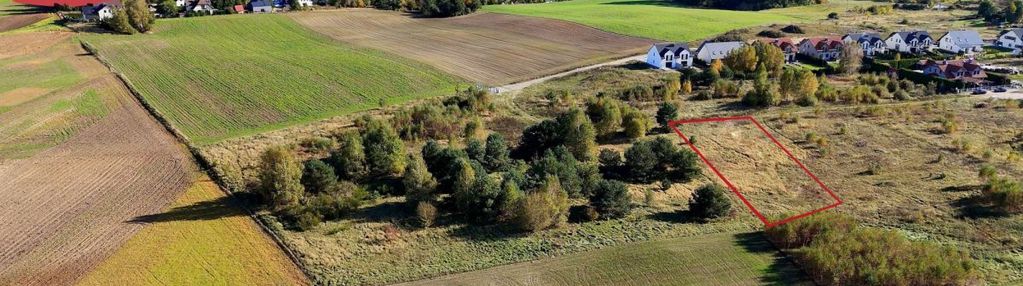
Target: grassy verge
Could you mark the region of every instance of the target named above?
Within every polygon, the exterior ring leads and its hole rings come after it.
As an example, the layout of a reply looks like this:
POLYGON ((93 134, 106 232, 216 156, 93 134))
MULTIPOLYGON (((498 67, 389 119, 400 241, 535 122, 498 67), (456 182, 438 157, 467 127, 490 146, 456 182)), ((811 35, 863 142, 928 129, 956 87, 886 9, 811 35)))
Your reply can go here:
POLYGON ((373 50, 356 48, 329 40, 301 27, 283 15, 237 15, 231 16, 160 20, 153 34, 131 36, 87 34, 81 38, 99 50, 99 55, 125 76, 151 105, 157 109, 195 144, 204 145, 228 138, 259 133, 280 128, 410 100, 441 95, 451 92, 459 80, 425 65, 373 50))

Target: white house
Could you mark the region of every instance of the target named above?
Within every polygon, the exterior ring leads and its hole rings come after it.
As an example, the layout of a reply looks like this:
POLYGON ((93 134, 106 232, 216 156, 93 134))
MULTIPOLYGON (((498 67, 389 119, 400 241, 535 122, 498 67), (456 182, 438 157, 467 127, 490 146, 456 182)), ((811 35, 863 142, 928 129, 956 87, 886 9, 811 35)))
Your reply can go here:
POLYGON ((271 3, 265 0, 255 0, 250 2, 250 8, 253 13, 271 13, 273 10, 271 3))
POLYGON ((313 1, 311 0, 296 0, 300 8, 301 7, 309 7, 313 5, 313 1))
POLYGON ((1006 48, 1013 49, 1015 53, 1019 53, 1022 48, 1023 50, 1023 28, 1011 28, 1013 29, 1008 29, 1001 32, 995 42, 995 45, 1006 48))
POLYGON ((683 43, 659 43, 651 46, 647 56, 646 62, 650 65, 657 68, 670 68, 677 69, 691 67, 693 59, 692 55, 687 44, 683 43))
POLYGON ((872 56, 878 54, 882 54, 887 52, 887 45, 878 33, 870 33, 864 32, 862 33, 853 33, 847 34, 840 39, 847 44, 859 44, 862 49, 865 56, 872 56))
POLYGON ((187 1, 185 0, 175 0, 175 5, 179 7, 185 7, 187 5, 187 1))
POLYGON ((722 59, 734 50, 742 47, 745 43, 737 41, 733 41, 731 42, 703 42, 696 52, 696 58, 708 64, 715 59, 722 59))
POLYGON ((838 60, 841 55, 842 49, 844 44, 839 37, 811 37, 803 40, 798 44, 799 53, 814 58, 826 61, 831 61, 838 60))
POLYGON ((970 54, 982 51, 984 43, 979 34, 976 30, 957 30, 953 31, 950 31, 938 39, 938 47, 945 50, 955 53, 961 53, 970 54))
POLYGON ((121 8, 121 3, 118 1, 110 1, 108 2, 100 3, 99 5, 93 6, 90 5, 82 7, 82 11, 83 19, 87 21, 101 21, 112 18, 115 10, 121 8))
POLYGON ((888 49, 895 51, 909 53, 919 53, 930 50, 934 42, 930 35, 925 31, 903 31, 891 33, 885 41, 888 49))
POLYGON ((213 14, 216 10, 212 5, 211 0, 195 0, 189 10, 193 12, 202 13, 213 14))

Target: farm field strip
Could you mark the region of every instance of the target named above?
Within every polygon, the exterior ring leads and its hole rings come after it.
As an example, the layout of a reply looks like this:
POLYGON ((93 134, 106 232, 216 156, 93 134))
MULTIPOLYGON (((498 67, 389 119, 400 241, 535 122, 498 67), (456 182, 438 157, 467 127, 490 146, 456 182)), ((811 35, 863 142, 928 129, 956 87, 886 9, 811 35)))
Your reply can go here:
POLYGON ((194 144, 204 145, 228 138, 252 134, 373 108, 382 103, 389 104, 451 93, 459 80, 427 66, 368 49, 351 47, 316 34, 298 25, 284 15, 235 15, 231 16, 160 20, 155 33, 148 35, 122 36, 88 34, 81 37, 97 50, 100 57, 111 64, 161 113, 194 144))
POLYGON ((76 284, 81 285, 209 285, 213 284, 236 285, 299 285, 308 284, 304 275, 297 267, 245 212, 238 208, 211 180, 202 176, 180 197, 163 212, 134 219, 143 222, 148 225, 126 242, 124 246, 76 284))
POLYGON ((445 19, 430 19, 414 18, 398 12, 369 9, 345 9, 338 11, 319 11, 290 14, 294 20, 314 30, 337 40, 358 46, 382 50, 398 56, 426 63, 446 72, 477 82, 493 86, 526 80, 583 66, 641 53, 648 47, 652 40, 623 36, 569 22, 539 18, 490 13, 481 13, 445 19))
POLYGON ((428 280, 407 283, 398 285, 574 285, 762 285, 766 284, 811 285, 796 266, 783 257, 758 233, 722 233, 683 238, 650 241, 617 246, 529 262, 506 265, 478 271, 450 275, 428 280))
POLYGON ((755 11, 736 11, 682 7, 667 1, 591 0, 574 0, 569 1, 534 4, 498 5, 485 5, 482 11, 565 20, 620 34, 654 39, 674 41, 695 41, 734 29, 776 23, 782 24, 818 20, 824 19, 830 11, 843 12, 849 7, 856 5, 870 5, 862 1, 844 1, 836 3, 755 11))

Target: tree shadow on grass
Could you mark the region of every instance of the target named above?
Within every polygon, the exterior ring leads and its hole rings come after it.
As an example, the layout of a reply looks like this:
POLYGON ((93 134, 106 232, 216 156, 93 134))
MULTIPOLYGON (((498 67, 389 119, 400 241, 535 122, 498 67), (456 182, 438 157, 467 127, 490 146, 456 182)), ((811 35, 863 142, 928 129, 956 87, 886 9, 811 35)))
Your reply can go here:
POLYGON ((786 256, 769 242, 762 232, 752 232, 750 233, 740 233, 733 236, 735 244, 744 248, 749 253, 772 254, 772 263, 760 279, 763 283, 770 285, 814 285, 803 271, 799 268, 786 256))
POLYGON ((691 214, 689 210, 681 211, 662 212, 652 213, 647 216, 650 219, 663 222, 676 223, 706 223, 704 221, 691 214))
POLYGON ((616 1, 604 3, 600 5, 628 5, 651 6, 659 6, 681 8, 698 8, 700 7, 685 6, 673 1, 653 0, 625 0, 621 1, 616 1))
POLYGON ((980 195, 976 195, 959 199, 953 202, 952 206, 957 209, 958 213, 956 216, 958 218, 973 219, 992 218, 1005 216, 1006 214, 997 210, 987 202, 980 195))
POLYGON ((386 202, 366 207, 360 208, 347 217, 352 220, 358 222, 390 222, 403 221, 409 218, 410 215, 406 204, 402 202, 386 202))
POLYGON ((13 15, 22 15, 44 13, 48 13, 55 10, 49 7, 34 6, 28 5, 21 5, 18 3, 13 3, 16 4, 4 8, 0 8, 0 14, 13 15))
POLYGON ((253 194, 247 193, 233 193, 230 195, 221 197, 211 200, 194 203, 190 205, 175 207, 165 212, 161 213, 139 216, 132 219, 126 222, 133 223, 153 223, 179 221, 189 221, 214 220, 222 218, 247 215, 240 207, 252 199, 253 194))
POLYGON ((477 242, 498 242, 527 236, 529 233, 522 232, 508 224, 474 225, 470 223, 463 223, 458 227, 453 228, 448 234, 460 238, 477 242))

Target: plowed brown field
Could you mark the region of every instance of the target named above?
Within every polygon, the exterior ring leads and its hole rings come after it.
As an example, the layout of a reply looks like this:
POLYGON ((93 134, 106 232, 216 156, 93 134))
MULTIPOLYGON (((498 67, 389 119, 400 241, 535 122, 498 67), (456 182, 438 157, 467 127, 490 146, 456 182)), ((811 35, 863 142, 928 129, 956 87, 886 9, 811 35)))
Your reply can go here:
MULTIPOLYGON (((173 137, 146 112, 119 81, 99 63, 78 49, 60 49, 77 59, 72 65, 79 75, 86 76, 79 85, 102 92, 107 111, 103 117, 80 127, 74 135, 57 145, 21 159, 0 160, 0 249, 0 285, 66 285, 74 282, 108 256, 144 225, 130 222, 135 217, 157 213, 180 194, 194 179, 195 166, 173 137)), ((48 41, 6 41, 0 38, 0 43, 37 45, 33 47, 14 47, 15 50, 33 50, 73 41, 67 36, 50 36, 48 41)), ((10 114, 20 114, 15 110, 10 114)))
POLYGON ((363 9, 348 9, 339 11, 324 11, 289 14, 298 22, 332 38, 357 45, 386 51, 397 55, 429 64, 449 73, 471 80, 490 85, 507 84, 643 52, 653 40, 619 35, 564 21, 501 14, 481 13, 459 17, 440 19, 414 18, 398 12, 363 9))

